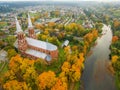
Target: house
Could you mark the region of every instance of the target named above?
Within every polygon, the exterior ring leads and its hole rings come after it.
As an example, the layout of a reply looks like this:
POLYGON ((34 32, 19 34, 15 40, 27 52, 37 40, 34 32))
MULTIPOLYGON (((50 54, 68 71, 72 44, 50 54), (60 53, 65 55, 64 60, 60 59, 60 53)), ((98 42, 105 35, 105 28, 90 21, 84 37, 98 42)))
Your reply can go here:
POLYGON ((65 40, 62 45, 62 47, 64 47, 68 46, 69 42, 68 40, 65 40))
POLYGON ((17 39, 14 44, 14 45, 21 53, 23 55, 30 58, 34 59, 41 58, 47 61, 52 61, 50 60, 58 57, 58 50, 57 46, 47 42, 43 41, 37 40, 36 33, 35 35, 34 29, 32 25, 32 24, 29 14, 28 15, 28 36, 26 36, 21 28, 21 27, 16 17, 16 27, 17 39))
POLYGON ((82 25, 86 28, 93 28, 93 26, 92 22, 87 20, 85 23, 84 21, 82 25))
POLYGON ((56 23, 61 21, 61 19, 59 18, 53 18, 51 19, 46 21, 47 23, 52 22, 56 23))

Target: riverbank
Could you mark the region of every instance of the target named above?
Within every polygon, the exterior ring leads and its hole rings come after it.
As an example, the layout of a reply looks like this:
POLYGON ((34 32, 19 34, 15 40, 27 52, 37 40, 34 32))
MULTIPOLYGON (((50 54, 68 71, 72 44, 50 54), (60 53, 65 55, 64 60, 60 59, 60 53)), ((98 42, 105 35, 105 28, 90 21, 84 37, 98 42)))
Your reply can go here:
POLYGON ((116 90, 114 82, 115 82, 114 78, 109 74, 111 73, 108 73, 107 65, 109 61, 109 56, 110 52, 109 47, 111 43, 112 36, 112 32, 111 31, 110 26, 108 26, 104 25, 102 29, 102 35, 103 33, 102 37, 97 39, 97 44, 93 49, 92 47, 92 52, 93 52, 91 56, 87 57, 85 61, 85 68, 81 79, 83 84, 84 90, 116 90))

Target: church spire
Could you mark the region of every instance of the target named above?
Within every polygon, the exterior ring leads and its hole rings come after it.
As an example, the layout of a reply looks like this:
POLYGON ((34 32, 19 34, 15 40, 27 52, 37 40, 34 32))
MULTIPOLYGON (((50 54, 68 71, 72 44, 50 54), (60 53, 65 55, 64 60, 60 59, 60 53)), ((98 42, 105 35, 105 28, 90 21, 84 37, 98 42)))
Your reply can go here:
POLYGON ((17 19, 17 17, 15 17, 16 23, 16 30, 18 42, 18 49, 22 52, 24 52, 27 48, 27 40, 26 42, 25 36, 22 29, 21 28, 21 27, 17 19))
POLYGON ((29 13, 28 14, 28 32, 29 32, 28 36, 31 38, 37 39, 36 38, 36 37, 33 26, 32 25, 31 19, 29 13))
POLYGON ((28 14, 28 28, 33 28, 31 20, 29 13, 28 14))
POLYGON ((23 32, 19 23, 17 19, 17 17, 15 17, 16 23, 16 33, 21 32, 23 32))

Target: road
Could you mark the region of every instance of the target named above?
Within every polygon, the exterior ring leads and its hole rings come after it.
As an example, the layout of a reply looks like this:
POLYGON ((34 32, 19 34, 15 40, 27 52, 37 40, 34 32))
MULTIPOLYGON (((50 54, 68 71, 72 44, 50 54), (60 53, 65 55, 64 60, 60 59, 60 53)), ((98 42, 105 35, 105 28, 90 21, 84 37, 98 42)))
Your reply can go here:
POLYGON ((113 76, 112 76, 108 70, 109 57, 110 50, 109 49, 110 43, 111 45, 112 34, 111 30, 109 26, 104 25, 102 29, 103 30, 102 34, 103 33, 102 37, 97 39, 97 45, 91 49, 93 53, 92 54, 91 56, 88 56, 85 62, 85 68, 83 72, 83 74, 81 78, 82 83, 83 87, 83 90, 116 90, 115 85, 115 81, 113 76))

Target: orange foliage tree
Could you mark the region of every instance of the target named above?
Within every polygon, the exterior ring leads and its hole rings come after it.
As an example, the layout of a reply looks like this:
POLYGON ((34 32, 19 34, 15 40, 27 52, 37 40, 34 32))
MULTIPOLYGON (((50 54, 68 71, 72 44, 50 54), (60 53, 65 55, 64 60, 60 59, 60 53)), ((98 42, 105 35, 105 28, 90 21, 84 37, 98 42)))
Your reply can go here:
POLYGON ((35 83, 34 83, 37 77, 38 76, 36 70, 35 72, 34 63, 35 61, 34 60, 30 60, 25 58, 20 57, 20 55, 16 55, 15 57, 12 57, 9 63, 9 69, 7 73, 5 73, 4 77, 5 81, 4 79, 5 85, 8 81, 15 80, 15 79, 21 82, 23 82, 23 81, 30 85, 31 87, 34 86, 35 83))
POLYGON ((116 43, 114 42, 118 41, 118 36, 113 36, 112 39, 112 43, 116 43))
POLYGON ((92 30, 92 32, 90 32, 84 36, 84 47, 83 51, 86 56, 88 50, 94 41, 97 39, 98 35, 98 31, 96 30, 92 30))
POLYGON ((63 80, 59 78, 59 80, 58 78, 55 84, 51 89, 52 90, 68 90, 67 85, 67 83, 63 81, 63 80))
POLYGON ((7 82, 3 85, 3 89, 6 90, 31 90, 31 88, 27 86, 28 85, 24 82, 19 82, 16 80, 12 80, 7 82))
POLYGON ((76 82, 80 80, 81 72, 83 70, 84 66, 83 62, 84 60, 84 54, 83 53, 77 54, 72 54, 68 51, 70 51, 70 47, 66 47, 65 50, 66 56, 66 60, 63 64, 61 68, 62 69, 62 73, 64 73, 64 76, 67 77, 70 82, 76 82))
POLYGON ((53 28, 56 24, 53 22, 49 22, 48 25, 48 27, 53 28))
POLYGON ((37 81, 38 82, 36 82, 39 89, 40 90, 46 90, 51 88, 56 82, 56 76, 54 72, 50 71, 46 72, 44 72, 38 76, 37 81))

